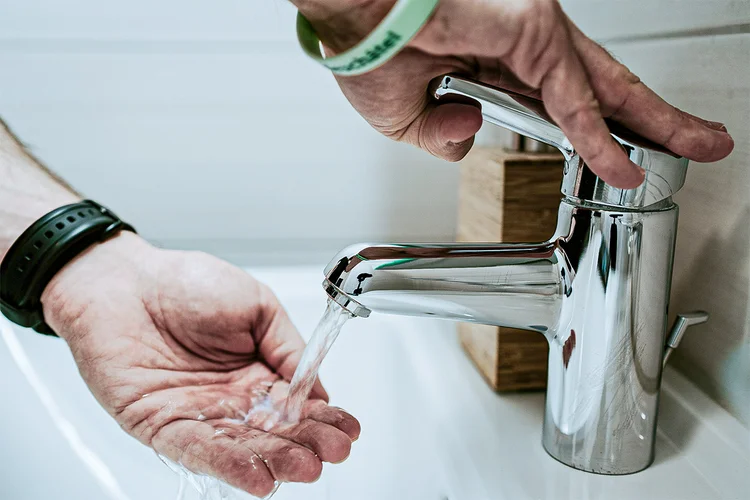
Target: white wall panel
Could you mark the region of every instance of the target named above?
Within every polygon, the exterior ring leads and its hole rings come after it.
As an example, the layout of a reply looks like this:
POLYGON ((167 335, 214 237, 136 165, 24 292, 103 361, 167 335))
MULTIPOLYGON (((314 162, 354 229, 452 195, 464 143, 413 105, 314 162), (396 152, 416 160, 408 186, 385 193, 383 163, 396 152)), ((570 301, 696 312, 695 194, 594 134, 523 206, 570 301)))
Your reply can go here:
POLYGON ((329 253, 345 242, 361 240, 428 240, 453 238, 458 169, 409 146, 393 143, 372 130, 345 100, 331 76, 306 58, 294 44, 249 42, 239 50, 208 50, 203 42, 179 43, 174 47, 158 42, 92 43, 97 49, 88 50, 86 42, 35 41, 14 46, 0 44, 0 68, 11 77, 0 80, 0 113, 43 160, 87 194, 111 204, 136 223, 144 235, 170 245, 208 247, 219 254, 218 239, 235 249, 273 248, 291 241, 315 241, 329 253))
POLYGON ((662 37, 666 35, 698 33, 708 30, 718 30, 726 32, 747 31, 750 26, 750 2, 746 0, 560 0, 566 12, 577 25, 592 38, 602 41, 620 38, 647 37, 662 37))
POLYGON ((295 10, 287 0, 134 0, 127 1, 107 0, 0 0, 0 39, 127 40, 286 40, 291 41, 295 39, 294 22, 295 10))

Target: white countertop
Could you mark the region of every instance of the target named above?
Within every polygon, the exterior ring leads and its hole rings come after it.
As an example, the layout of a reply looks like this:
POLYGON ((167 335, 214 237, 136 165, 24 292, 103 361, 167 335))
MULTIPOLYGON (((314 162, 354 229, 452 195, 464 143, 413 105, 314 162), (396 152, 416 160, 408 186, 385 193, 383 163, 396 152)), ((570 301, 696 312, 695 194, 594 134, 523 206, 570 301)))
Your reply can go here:
MULTIPOLYGON (((322 479, 313 485, 283 485, 275 499, 385 500, 618 499, 745 499, 750 491, 750 431, 673 370, 668 370, 664 381, 655 465, 638 474, 617 477, 599 476, 574 470, 550 458, 540 445, 544 394, 532 393, 497 395, 488 387, 460 348, 453 323, 432 320, 375 315, 350 321, 322 367, 322 378, 332 397, 332 404, 346 408, 361 420, 363 431, 347 462, 337 465, 326 465, 322 479)), ((80 379, 64 343, 17 329, 15 335, 42 383, 48 390, 60 414, 54 421, 13 360, 6 344, 0 341, 0 373, 3 410, 0 414, 0 500, 76 499, 169 500, 177 496, 177 479, 149 450, 124 434, 96 403, 80 379)), ((325 300, 320 287, 320 268, 260 269, 254 274, 275 289, 302 334, 308 336, 322 313, 325 300)))

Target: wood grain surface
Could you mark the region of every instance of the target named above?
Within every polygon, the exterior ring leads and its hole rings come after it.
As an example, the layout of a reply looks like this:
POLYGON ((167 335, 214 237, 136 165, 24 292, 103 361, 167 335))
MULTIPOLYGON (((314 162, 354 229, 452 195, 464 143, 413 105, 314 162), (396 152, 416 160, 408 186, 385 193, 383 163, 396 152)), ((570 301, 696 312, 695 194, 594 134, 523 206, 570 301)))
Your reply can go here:
MULTIPOLYGON (((548 239, 554 232, 560 198, 559 188, 562 175, 562 157, 556 154, 540 154, 512 152, 498 148, 476 148, 462 164, 459 198, 458 242, 539 242, 548 239)), ((541 389, 546 386, 548 345, 545 339, 537 333, 518 329, 463 323, 459 325, 459 337, 464 348, 490 385, 498 391, 541 389)))

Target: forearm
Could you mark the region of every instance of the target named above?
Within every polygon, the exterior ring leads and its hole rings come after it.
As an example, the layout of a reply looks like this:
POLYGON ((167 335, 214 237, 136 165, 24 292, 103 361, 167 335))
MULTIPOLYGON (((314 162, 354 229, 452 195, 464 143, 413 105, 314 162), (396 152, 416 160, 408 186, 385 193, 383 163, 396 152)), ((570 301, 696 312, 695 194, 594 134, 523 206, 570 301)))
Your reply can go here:
POLYGON ((80 196, 28 153, 23 146, 13 135, 0 119, 0 260, 3 257, 15 239, 38 218, 57 207, 80 200, 80 196))

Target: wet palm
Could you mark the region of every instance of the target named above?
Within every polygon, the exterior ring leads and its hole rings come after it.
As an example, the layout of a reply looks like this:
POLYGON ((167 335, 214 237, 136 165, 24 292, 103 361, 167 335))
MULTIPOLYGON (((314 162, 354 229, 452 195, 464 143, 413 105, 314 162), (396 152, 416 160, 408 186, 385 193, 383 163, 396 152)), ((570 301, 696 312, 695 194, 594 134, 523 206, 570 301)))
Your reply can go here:
POLYGON ((271 427, 278 415, 272 411, 283 399, 305 344, 271 291, 241 270, 204 254, 157 250, 131 234, 123 234, 116 239, 92 249, 62 271, 44 293, 45 314, 54 329, 68 341, 85 381, 104 408, 135 438, 192 471, 212 475, 260 497, 271 491, 275 482, 312 482, 320 476, 321 461, 340 462, 348 456, 352 442, 359 434, 359 422, 341 410, 326 405, 324 388, 318 383, 304 411, 300 424, 271 427))

